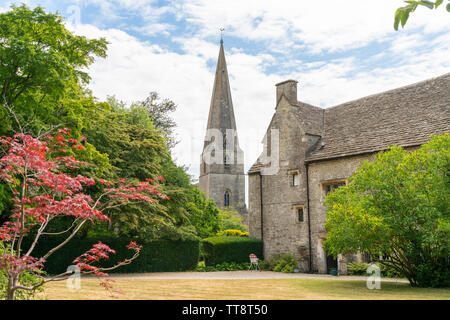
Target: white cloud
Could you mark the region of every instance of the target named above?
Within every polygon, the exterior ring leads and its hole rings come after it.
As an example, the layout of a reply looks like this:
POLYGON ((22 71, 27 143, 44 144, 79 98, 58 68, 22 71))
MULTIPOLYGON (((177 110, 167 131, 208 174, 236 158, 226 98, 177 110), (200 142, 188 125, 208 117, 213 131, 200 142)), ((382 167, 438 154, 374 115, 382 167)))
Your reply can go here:
MULTIPOLYGON (((291 48, 299 42, 303 42, 311 52, 347 50, 347 49, 361 47, 373 41, 380 41, 384 38, 395 33, 393 29, 394 11, 399 7, 405 4, 401 1, 381 0, 374 2, 370 1, 352 0, 341 1, 329 0, 325 1, 257 0, 242 1, 238 0, 184 0, 179 6, 180 12, 189 22, 199 26, 198 37, 217 35, 217 31, 221 26, 225 27, 228 34, 245 39, 264 41, 268 42, 271 49, 286 49, 291 48)), ((449 30, 448 15, 444 10, 430 10, 426 8, 418 8, 411 16, 407 24, 408 29, 425 27, 425 33, 449 30)))
POLYGON ((144 35, 150 36, 159 35, 163 35, 167 36, 171 33, 169 32, 176 29, 177 28, 173 25, 165 23, 150 23, 140 27, 133 27, 129 28, 140 33, 144 35))

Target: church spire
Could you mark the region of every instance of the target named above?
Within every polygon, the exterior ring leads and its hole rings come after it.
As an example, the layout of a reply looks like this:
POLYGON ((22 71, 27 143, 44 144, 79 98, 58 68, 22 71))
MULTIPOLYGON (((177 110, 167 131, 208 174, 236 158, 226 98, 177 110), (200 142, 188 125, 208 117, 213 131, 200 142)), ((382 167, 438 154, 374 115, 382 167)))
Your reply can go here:
POLYGON ((210 107, 208 120, 207 129, 218 129, 222 130, 231 129, 236 130, 236 126, 230 87, 227 67, 223 45, 223 40, 221 39, 218 59, 210 107))
POLYGON ((245 196, 244 154, 239 146, 228 74, 223 45, 223 40, 221 39, 213 89, 211 99, 206 133, 203 150, 201 157, 199 184, 199 189, 205 193, 207 198, 213 199, 218 207, 232 207, 242 214, 246 214, 245 196))

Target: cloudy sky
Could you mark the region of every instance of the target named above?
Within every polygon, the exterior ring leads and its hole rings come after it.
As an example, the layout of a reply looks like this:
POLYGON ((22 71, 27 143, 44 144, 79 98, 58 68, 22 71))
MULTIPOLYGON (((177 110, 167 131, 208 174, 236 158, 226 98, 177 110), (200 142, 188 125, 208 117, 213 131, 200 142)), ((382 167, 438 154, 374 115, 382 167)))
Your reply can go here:
POLYGON ((298 96, 299 100, 324 108, 365 96, 413 83, 450 72, 450 14, 445 11, 445 4, 436 10, 420 7, 411 16, 404 30, 393 31, 394 11, 404 3, 400 0, 329 0, 315 1, 293 0, 187 0, 169 1, 147 0, 41 0, 2 1, 0 3, 0 12, 8 10, 10 4, 26 3, 31 7, 39 5, 52 12, 57 11, 66 18, 68 27, 76 33, 91 38, 105 37, 110 43, 107 58, 98 60, 89 68, 92 79, 90 86, 97 99, 105 99, 108 94, 127 102, 142 100, 152 91, 156 91, 163 97, 172 99, 179 107, 174 116, 178 126, 177 137, 180 142, 173 152, 178 163, 190 167, 189 171, 194 177, 198 177, 200 155, 204 137, 218 53, 221 27, 225 28, 224 43, 240 144, 245 153, 245 170, 250 167, 262 149, 261 140, 274 111, 275 83, 288 79, 299 80, 298 96))

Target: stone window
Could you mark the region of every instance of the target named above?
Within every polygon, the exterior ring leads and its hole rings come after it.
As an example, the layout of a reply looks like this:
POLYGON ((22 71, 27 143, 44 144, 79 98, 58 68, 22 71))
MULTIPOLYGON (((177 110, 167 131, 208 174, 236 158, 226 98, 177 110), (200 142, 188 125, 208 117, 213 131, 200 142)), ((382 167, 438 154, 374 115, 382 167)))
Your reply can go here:
POLYGON ((331 192, 342 186, 346 185, 347 183, 348 182, 344 179, 340 180, 337 180, 322 182, 322 186, 323 192, 322 201, 324 201, 326 195, 331 192))
POLYGON ((298 186, 300 182, 300 177, 299 170, 292 170, 288 172, 290 182, 290 186, 295 187, 293 186, 298 186))
POLYGON ((224 195, 224 205, 225 207, 229 207, 230 205, 230 195, 229 191, 226 191, 224 195))
POLYGON ((303 205, 297 205, 292 208, 294 208, 295 216, 295 221, 296 223, 300 223, 304 222, 305 218, 305 210, 303 205))
POLYGON ((341 181, 329 183, 324 184, 324 188, 325 194, 326 196, 329 192, 333 191, 338 188, 342 186, 346 185, 346 181, 344 180, 345 181, 341 181))
POLYGON ((302 206, 301 208, 297 208, 297 221, 299 222, 303 222, 304 220, 304 210, 302 206))

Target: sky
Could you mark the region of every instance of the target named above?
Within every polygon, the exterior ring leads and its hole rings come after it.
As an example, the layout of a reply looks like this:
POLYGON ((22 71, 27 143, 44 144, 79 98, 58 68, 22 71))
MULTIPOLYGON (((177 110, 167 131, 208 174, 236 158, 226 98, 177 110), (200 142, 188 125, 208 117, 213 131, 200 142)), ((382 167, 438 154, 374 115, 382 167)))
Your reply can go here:
POLYGON ((109 42, 107 59, 97 59, 88 69, 92 78, 89 87, 100 101, 114 95, 128 104, 145 99, 151 91, 157 91, 161 97, 174 101, 178 107, 172 118, 177 122, 176 137, 180 142, 172 152, 177 163, 188 167, 188 171, 195 179, 199 176, 200 156, 204 140, 220 40, 220 28, 224 28, 223 38, 239 140, 245 155, 246 172, 262 151, 262 139, 275 110, 275 84, 288 79, 298 80, 298 100, 323 108, 428 79, 450 72, 450 14, 445 11, 445 3, 435 11, 421 6, 411 15, 404 29, 393 30, 394 11, 405 3, 401 0, 329 0, 315 1, 293 0, 187 0, 169 1, 147 0, 36 0, 8 1, 0 0, 0 12, 7 11, 11 4, 26 3, 30 8, 40 5, 50 12, 57 12, 64 17, 67 28, 76 34, 92 38, 105 37, 109 42))

